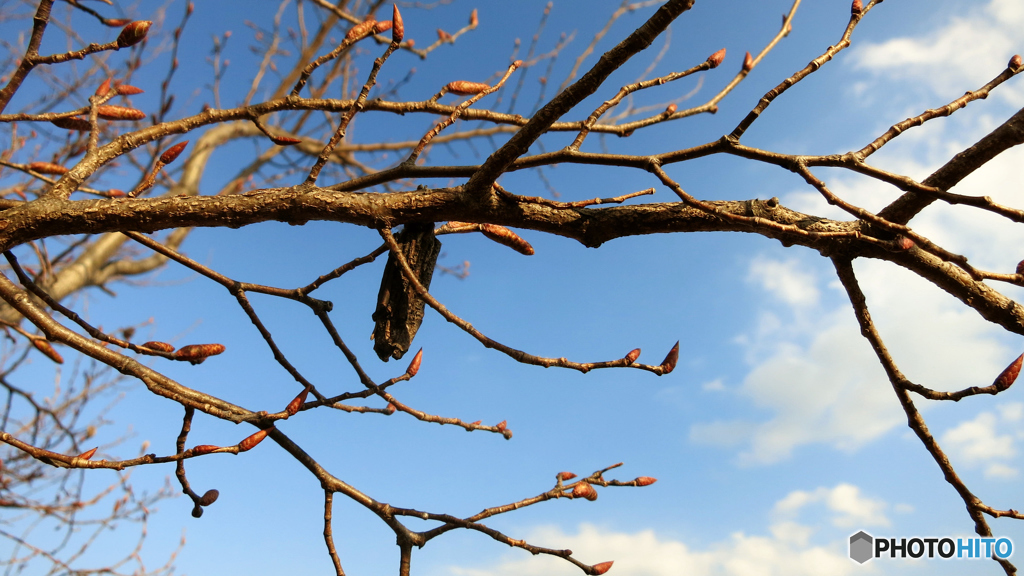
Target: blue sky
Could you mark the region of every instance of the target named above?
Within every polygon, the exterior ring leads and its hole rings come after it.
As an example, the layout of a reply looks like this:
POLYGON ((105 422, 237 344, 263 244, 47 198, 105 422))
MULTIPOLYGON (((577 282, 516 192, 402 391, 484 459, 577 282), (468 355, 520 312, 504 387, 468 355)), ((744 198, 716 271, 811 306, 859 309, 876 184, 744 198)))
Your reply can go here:
MULTIPOLYGON (((382 502, 464 516, 548 490, 563 469, 584 475, 622 460, 613 478, 656 477, 659 482, 643 489, 602 489, 598 501, 554 501, 500 517, 492 527, 537 545, 571 549, 586 563, 615 560, 614 575, 1001 573, 992 562, 873 562, 860 567, 846 558, 846 538, 858 530, 893 536, 970 535, 972 526, 963 505, 908 427, 891 389, 860 331, 829 263, 816 254, 751 235, 701 234, 625 238, 592 250, 565 239, 522 231, 537 253, 527 258, 475 235, 445 236, 441 264, 472 263, 468 279, 436 274, 431 291, 455 312, 498 341, 541 355, 583 360, 614 359, 639 346, 644 362, 657 364, 676 340, 681 340, 680 366, 664 378, 633 370, 580 373, 523 366, 485 348, 429 310, 415 342, 425 353, 419 376, 393 390, 400 400, 427 412, 493 423, 507 419, 513 439, 426 424, 400 414, 386 417, 317 410, 279 425, 334 474, 382 502)), ((864 18, 851 48, 778 100, 744 137, 747 144, 788 153, 825 154, 858 149, 893 124, 983 85, 1021 48, 1024 8, 1017 0, 963 3, 910 0, 884 3, 864 18)), ((322 495, 315 480, 271 442, 240 456, 219 455, 189 461, 189 478, 198 491, 218 487, 222 498, 197 521, 186 498, 164 501, 151 521, 146 557, 159 564, 186 529, 187 545, 175 563, 181 573, 330 573, 322 538, 322 495)), ((77 307, 108 326, 153 320, 145 339, 224 343, 228 352, 199 366, 153 364, 178 381, 255 410, 280 410, 298 391, 225 290, 171 265, 142 290, 120 285, 116 299, 96 291, 76 300, 77 307)), ((940 390, 987 384, 1020 352, 1020 340, 988 325, 945 293, 887 263, 857 261, 857 270, 879 329, 908 378, 940 390)), ((269 223, 236 230, 195 230, 183 248, 190 256, 238 280, 293 288, 379 245, 376 232, 331 222, 301 227, 269 223)), ((423 61, 398 53, 382 71, 382 85, 418 70, 400 98, 425 99, 450 80, 484 81, 506 66, 515 37, 529 43, 544 2, 453 3, 428 11, 405 9, 406 37, 429 44, 438 26, 454 32, 477 7, 481 26, 423 61)), ((1024 399, 1013 387, 1005 394, 940 405, 919 400, 929 425, 970 487, 994 508, 1019 508, 1024 399)), ((850 12, 847 1, 802 5, 791 32, 715 114, 656 126, 625 139, 590 137, 583 149, 641 153, 683 148, 727 134, 766 91, 838 40, 850 12)), ((697 90, 681 107, 704 102, 732 77, 747 49, 756 53, 774 34, 786 2, 700 2, 673 25, 669 46, 653 75, 689 68, 723 46, 729 51, 721 69, 639 94, 637 104, 665 102, 697 90)), ((198 3, 181 58, 189 72, 174 79, 182 117, 209 101, 207 55, 214 32, 232 30, 222 98, 226 107, 243 96, 258 62, 247 49, 253 35, 237 15, 267 23, 276 3, 198 3)), ((1013 79, 982 102, 905 134, 872 157, 873 164, 921 179, 1024 105, 1024 88, 1013 79)), ((669 168, 687 191, 702 199, 780 198, 786 207, 846 219, 787 171, 730 158, 710 158, 669 168)), ((511 549, 477 533, 451 533, 414 552, 414 574, 482 576, 577 573, 565 562, 511 549)), ((989 269, 1011 272, 1020 257, 1021 229, 977 211, 936 206, 913 222, 916 230, 989 269)), ((253 301, 288 356, 323 391, 355 390, 359 384, 309 312, 300 307, 253 295, 253 301)), ((406 361, 379 363, 368 339, 383 260, 326 285, 316 296, 335 302, 334 320, 373 378, 385 380, 405 370, 406 361)), ((366 511, 338 497, 333 530, 348 574, 394 574, 398 554, 390 531, 366 511)), ((173 451, 181 408, 136 389, 115 408, 113 435, 129 426, 133 437, 106 457, 129 458, 144 440, 159 454, 173 451)), ((646 172, 563 165, 543 173, 565 201, 618 195, 658 185, 646 172)), ((549 51, 562 31, 576 35, 553 68, 556 86, 617 3, 556 3, 537 48, 549 51)), ((1015 205, 1023 154, 1013 149, 964 181, 956 190, 1015 205)), ((821 169, 833 191, 871 210, 887 205, 898 191, 855 175, 821 169)), ((358 117, 350 136, 356 142, 423 134, 433 118, 358 117)), ((643 73, 666 41, 661 37, 567 118, 578 119, 643 73)), ((252 431, 197 416, 190 443, 231 445, 252 431)), ((239 144, 215 154, 202 187, 210 193, 253 153, 239 144)), ((548 196, 538 174, 524 170, 500 180, 513 193, 548 196)), ((619 19, 597 50, 607 50, 654 11, 648 7, 619 19)), ((428 164, 480 162, 473 148, 459 144, 430 152, 428 164)), ((153 467, 134 471, 136 485, 156 488, 174 469, 153 467)), ((528 72, 518 110, 528 113, 545 63, 528 72)), ((1024 530, 1005 520, 991 522, 994 531, 1024 545, 1024 530)), ((545 137, 548 151, 569 144, 572 134, 545 137)), ((651 201, 673 201, 672 192, 660 187, 651 201)), ((180 8, 170 8, 167 22, 178 22, 180 8)), ((166 55, 149 65, 164 70, 166 55)), ((996 287, 1017 298, 1019 289, 996 287)))

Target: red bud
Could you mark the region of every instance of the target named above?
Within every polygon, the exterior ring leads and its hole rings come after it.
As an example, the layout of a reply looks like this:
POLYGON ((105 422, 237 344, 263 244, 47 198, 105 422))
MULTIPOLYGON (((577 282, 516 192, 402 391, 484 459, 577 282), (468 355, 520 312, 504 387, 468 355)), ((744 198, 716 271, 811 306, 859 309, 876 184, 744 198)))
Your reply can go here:
POLYGON ((52 346, 49 341, 41 339, 33 339, 32 343, 34 347, 56 363, 63 364, 64 361, 62 357, 52 346))
POLYGON ((127 96, 139 94, 144 92, 144 90, 134 86, 124 84, 117 86, 116 91, 119 95, 127 96))
POLYGON ((509 247, 524 255, 533 255, 535 252, 533 247, 525 240, 509 229, 501 226, 490 224, 480 224, 480 230, 484 236, 499 243, 509 247))
POLYGON ((109 120, 140 120, 145 118, 146 114, 140 110, 118 106, 107 105, 97 106, 98 116, 109 120))
POLYGON ((556 474, 556 479, 563 481, 569 480, 578 476, 574 473, 566 471, 556 474))
POLYGON ((377 34, 382 33, 391 29, 393 25, 393 22, 389 20, 390 21, 377 22, 374 27, 374 33, 377 34))
POLYGON ((54 125, 60 128, 68 130, 74 130, 86 132, 90 130, 91 127, 88 121, 81 118, 73 117, 66 117, 64 118, 59 118, 49 121, 54 125))
POLYGON ((1024 361, 1024 354, 1022 354, 1003 371, 996 379, 993 384, 998 390, 1003 391, 1009 388, 1014 382, 1018 376, 1024 361))
POLYGON ((33 162, 28 165, 29 169, 39 173, 57 175, 62 175, 68 172, 69 169, 59 165, 47 162, 33 162))
POLYGON ((479 22, 478 17, 478 10, 474 8, 471 12, 469 20, 469 26, 473 28, 477 27, 479 22))
POLYGON ((91 458, 96 452, 98 448, 99 447, 96 447, 81 454, 76 457, 87 460, 91 459, 91 458))
POLYGON ((220 446, 212 445, 197 445, 189 451, 194 455, 200 455, 210 453, 220 449, 220 446))
POLYGON ((667 374, 673 371, 677 364, 679 351, 679 343, 678 341, 669 352, 663 361, 660 366, 663 370, 663 374, 667 374))
POLYGON ((305 401, 309 393, 310 389, 309 387, 305 387, 302 392, 293 399, 286 407, 285 412, 290 416, 294 416, 299 410, 305 401))
POLYGON ((854 15, 858 15, 862 12, 863 8, 862 0, 853 0, 851 8, 851 13, 854 15))
POLYGON ((636 485, 639 486, 647 486, 657 482, 657 478, 642 476, 635 479, 636 485))
POLYGON ((203 495, 197 503, 201 506, 205 507, 215 503, 219 496, 219 491, 215 489, 211 489, 204 493, 203 495))
POLYGON ((169 164, 175 161, 175 160, 185 148, 190 141, 185 141, 171 147, 164 151, 159 158, 160 162, 164 164, 169 164))
POLYGON ((122 27, 130 23, 132 21, 128 19, 106 19, 103 23, 110 27, 122 27))
POLYGON ((748 50, 745 55, 743 66, 742 70, 745 72, 749 72, 753 67, 753 58, 748 50))
POLYGON ((303 140, 295 138, 283 136, 272 136, 271 138, 274 143, 281 146, 288 146, 298 144, 303 140))
POLYGON ((706 61, 711 64, 710 68, 715 68, 721 64, 726 54, 726 50, 727 49, 723 48, 711 55, 706 61))
POLYGON ((404 22, 396 4, 393 7, 392 30, 392 42, 400 44, 404 37, 404 22))
POLYGON ((132 46, 144 40, 152 23, 151 21, 134 21, 123 28, 116 41, 119 48, 123 48, 132 46))
POLYGON ((665 113, 668 115, 674 114, 677 110, 678 108, 677 104, 673 103, 672 103, 667 106, 665 113))
POLYGON ((907 237, 900 235, 896 240, 896 245, 899 250, 904 251, 909 250, 915 246, 915 242, 911 239, 907 237))
POLYGON ((595 501, 598 497, 597 491, 588 482, 580 482, 573 488, 572 495, 575 497, 581 497, 586 499, 589 501, 595 501))
POLYGON ((259 444, 267 435, 269 429, 262 429, 242 440, 238 445, 240 451, 242 452, 250 450, 259 444))
POLYGON ((440 41, 445 42, 452 42, 453 38, 450 34, 443 30, 439 28, 437 30, 437 34, 440 41))
POLYGON ((613 565, 614 561, 601 562, 603 563, 596 564, 591 567, 591 574, 597 575, 601 575, 606 573, 613 565))
POLYGON ((464 81, 452 81, 447 86, 447 91, 455 94, 468 95, 477 94, 485 91, 489 89, 490 85, 483 83, 464 81))
POLYGON ((181 360, 187 360, 194 364, 199 364, 208 357, 219 354, 225 351, 225 347, 220 344, 202 344, 198 345, 190 345, 182 347, 175 353, 175 357, 181 360))
POLYGON ((422 358, 422 347, 416 354, 413 358, 408 367, 406 373, 408 376, 413 377, 417 374, 420 367, 421 362, 422 358))
POLYGON ((1024 275, 1024 259, 1017 264, 1016 269, 1016 273, 1019 275, 1024 275))
POLYGON ((1022 59, 1019 54, 1015 54, 1010 60, 1008 64, 1009 68, 1015 71, 1021 68, 1022 64, 1022 59))
POLYGON ((637 348, 630 351, 624 358, 631 364, 635 362, 641 353, 641 349, 637 348))
POLYGON ((507 424, 507 420, 502 421, 496 425, 497 430, 503 432, 506 430, 507 424))
POLYGON ((345 40, 349 42, 354 42, 363 39, 372 32, 377 23, 376 21, 372 19, 367 20, 352 27, 346 35, 345 40))
POLYGON ((109 92, 110 87, 111 83, 111 78, 108 78, 104 80, 99 87, 95 90, 95 95, 101 97, 106 96, 109 92))
POLYGON ((148 341, 150 342, 145 342, 142 346, 146 348, 163 352, 173 352, 175 348, 174 346, 168 343, 156 341, 148 341))
POLYGON ((397 410, 396 406, 392 403, 389 403, 385 409, 385 412, 389 415, 394 414, 397 410))

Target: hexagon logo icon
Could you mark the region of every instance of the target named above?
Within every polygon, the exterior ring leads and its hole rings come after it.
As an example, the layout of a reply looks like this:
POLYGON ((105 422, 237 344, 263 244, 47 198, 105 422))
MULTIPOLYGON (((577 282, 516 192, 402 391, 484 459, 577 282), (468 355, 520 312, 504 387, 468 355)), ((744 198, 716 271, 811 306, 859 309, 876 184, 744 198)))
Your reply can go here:
POLYGON ((863 531, 859 531, 851 536, 849 540, 849 554, 851 559, 862 565, 873 557, 873 537, 863 531))

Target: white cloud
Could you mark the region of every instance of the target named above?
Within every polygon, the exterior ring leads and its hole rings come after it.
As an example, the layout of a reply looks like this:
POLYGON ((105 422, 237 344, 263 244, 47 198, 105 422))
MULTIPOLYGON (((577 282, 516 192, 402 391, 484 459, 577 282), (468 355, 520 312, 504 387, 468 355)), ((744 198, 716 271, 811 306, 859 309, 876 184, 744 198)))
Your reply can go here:
MULTIPOLYGON (((977 8, 966 16, 953 18, 944 25, 923 36, 894 38, 881 43, 854 45, 852 58, 856 67, 895 79, 903 79, 927 86, 940 96, 952 98, 961 95, 965 90, 978 88, 1002 71, 1010 57, 1019 49, 1020 30, 1024 27, 1024 13, 1020 0, 993 0, 985 6, 977 8)), ((1019 105, 1024 99, 1024 91, 1009 82, 993 92, 998 97, 1019 105)), ((868 16, 883 17, 882 12, 868 16)), ((883 5, 877 9, 883 11, 887 8, 883 5)))
POLYGON ((858 487, 847 483, 843 483, 831 488, 820 487, 813 491, 794 491, 778 502, 775 507, 776 513, 785 518, 795 517, 802 510, 814 504, 824 505, 833 515, 832 524, 837 527, 846 528, 877 526, 889 526, 890 523, 884 512, 887 506, 884 501, 863 496, 858 487))
MULTIPOLYGON (((752 535, 736 531, 726 539, 698 548, 677 540, 660 537, 653 529, 630 533, 584 524, 573 534, 553 526, 540 527, 531 531, 525 540, 536 545, 572 549, 576 558, 591 563, 613 560, 615 576, 676 576, 680 574, 691 576, 842 576, 855 573, 862 574, 869 569, 852 563, 846 555, 847 521, 855 521, 860 526, 888 524, 882 511, 887 505, 882 501, 864 497, 856 486, 841 484, 833 488, 819 488, 809 492, 795 491, 776 504, 776 512, 781 511, 782 519, 771 524, 763 535, 752 535), (822 539, 819 529, 795 521, 799 511, 813 506, 824 507, 832 525, 843 529, 830 531, 840 537, 825 545, 812 543, 816 536, 822 539)), ((494 565, 481 567, 447 567, 447 573, 463 576, 576 576, 580 570, 561 559, 543 556, 532 556, 516 550, 494 565)))
MULTIPOLYGON (((736 419, 694 423, 689 431, 692 442, 722 446, 742 446, 737 460, 744 465, 770 464, 790 457, 796 447, 821 442, 846 451, 855 450, 905 423, 906 418, 875 355, 861 334, 849 305, 844 303, 832 308, 787 302, 791 306, 764 313, 754 329, 739 341, 746 346, 751 368, 741 385, 724 390, 771 414, 763 421, 736 419)), ((935 389, 948 390, 991 383, 979 380, 979 374, 997 374, 1011 358, 997 339, 1000 332, 936 287, 912 274, 881 261, 856 262, 855 267, 870 308, 885 342, 904 373, 913 381, 935 389)), ((802 271, 798 264, 775 268, 776 272, 805 280, 823 275, 802 271)), ((834 281, 821 289, 840 290, 834 281)))
POLYGON ((808 269, 802 268, 796 260, 783 261, 759 258, 751 262, 749 271, 748 280, 755 282, 790 306, 812 306, 818 304, 819 294, 814 277, 808 269))
POLYGON ((992 478, 1009 479, 1017 476, 1018 470, 1006 463, 1017 455, 1016 440, 1020 438, 1021 427, 1019 423, 1024 412, 1024 404, 1014 402, 1000 407, 998 413, 984 411, 971 420, 963 422, 942 435, 941 442, 951 454, 955 463, 962 462, 969 467, 982 467, 986 477, 992 478))

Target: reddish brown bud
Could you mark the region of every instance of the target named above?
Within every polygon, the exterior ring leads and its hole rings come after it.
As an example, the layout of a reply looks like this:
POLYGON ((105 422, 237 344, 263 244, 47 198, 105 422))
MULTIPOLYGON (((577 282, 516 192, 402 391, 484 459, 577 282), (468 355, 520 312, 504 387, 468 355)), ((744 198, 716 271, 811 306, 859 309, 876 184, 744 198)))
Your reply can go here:
POLYGON ((186 147, 189 141, 185 141, 171 147, 164 151, 159 158, 160 162, 164 164, 169 164, 175 161, 176 159, 186 147))
POLYGON ((191 513, 191 515, 195 518, 200 518, 203 514, 204 512, 202 507, 198 504, 196 504, 193 509, 191 513))
POLYGON ((269 429, 262 429, 242 440, 238 445, 240 451, 242 452, 250 450, 259 444, 267 435, 269 429))
POLYGON ((1016 269, 1016 273, 1020 275, 1024 275, 1024 259, 1017 264, 1016 269))
POLYGON ((593 565, 591 568, 591 574, 597 575, 601 575, 606 573, 613 565, 614 561, 608 561, 593 565))
POLYGON ((106 194, 106 196, 111 198, 122 197, 128 195, 123 191, 119 189, 110 189, 106 194))
POLYGON ((532 255, 535 253, 533 247, 529 243, 509 229, 501 226, 490 224, 480 224, 480 230, 485 236, 494 241, 509 247, 524 255, 532 255))
POLYGON ((502 421, 496 425, 496 429, 499 431, 503 432, 506 430, 507 424, 507 420, 502 421))
POLYGON ((413 358, 408 367, 406 373, 408 376, 413 377, 417 374, 420 367, 421 362, 422 358, 422 347, 416 354, 413 358))
POLYGON ((453 38, 451 34, 439 28, 438 27, 437 33, 439 40, 443 42, 453 42, 453 38))
POLYGON ((352 27, 346 35, 345 40, 347 42, 355 42, 362 39, 371 34, 377 23, 373 18, 367 20, 352 27))
POLYGON ((641 353, 641 349, 637 348, 630 351, 624 358, 631 364, 635 362, 641 353))
POLYGON ((385 409, 385 413, 389 415, 393 414, 395 413, 397 409, 395 405, 393 403, 389 403, 385 409))
POLYGON ((474 8, 471 12, 469 20, 469 26, 472 28, 476 28, 479 22, 478 17, 478 10, 474 8))
POLYGON ((486 91, 491 87, 488 84, 475 82, 463 81, 452 81, 447 86, 448 92, 463 95, 468 95, 477 94, 486 91))
POLYGON ((83 453, 77 456, 79 458, 87 460, 91 459, 98 449, 98 447, 96 447, 83 453))
POLYGON ((116 41, 118 48, 124 48, 132 46, 144 40, 152 23, 151 21, 134 21, 123 28, 116 41))
POLYGON ((723 61, 726 54, 726 49, 724 48, 719 50, 710 56, 706 61, 710 64, 710 68, 715 68, 720 65, 723 61))
POLYGON ((393 28, 393 22, 389 20, 390 21, 377 22, 374 27, 374 33, 377 34, 385 32, 393 28))
POLYGON ((271 138, 274 143, 281 146, 288 146, 298 144, 303 141, 300 139, 284 136, 272 136, 271 138))
POLYGON ((564 471, 556 474, 556 480, 567 481, 578 476, 575 473, 564 471))
POLYGON ((28 165, 29 169, 39 173, 57 175, 63 175, 69 171, 69 169, 53 163, 45 162, 33 162, 28 165))
POLYGON ((220 446, 212 445, 197 445, 189 451, 194 455, 200 455, 210 453, 222 448, 220 446))
POLYGON ((1018 376, 1024 361, 1024 354, 1022 354, 1003 371, 996 379, 993 384, 998 390, 1003 391, 1009 388, 1014 382, 1018 376))
MULTIPOLYGON (((404 37, 404 22, 396 4, 393 5, 392 30, 392 42, 400 44, 404 37)), ((410 45, 411 47, 411 40, 410 45)))
POLYGON ((642 476, 635 479, 636 485, 639 486, 647 486, 657 482, 657 478, 642 476))
POLYGON ((413 48, 415 45, 415 39, 411 39, 405 42, 405 43, 408 48, 413 48))
POLYGON ((677 364, 679 352, 679 343, 678 341, 669 352, 663 361, 660 366, 663 370, 662 374, 667 374, 673 371, 677 364))
POLYGON ((673 103, 670 103, 666 108, 666 112, 665 110, 666 115, 670 115, 674 114, 677 110, 678 108, 677 104, 673 103))
POLYGON ((746 51, 742 69, 745 72, 749 72, 753 67, 753 59, 749 51, 746 51))
POLYGON ((103 81, 95 91, 95 95, 101 97, 106 96, 109 92, 110 87, 111 83, 111 78, 108 78, 103 81))
POLYGON ((88 121, 81 118, 73 117, 67 117, 65 118, 58 118, 50 121, 52 124, 60 128, 68 130, 89 131, 91 127, 88 121))
POLYGON ((1010 69, 1015 71, 1021 68, 1022 64, 1022 60, 1021 55, 1016 54, 1009 60, 1008 66, 1010 69))
POLYGON ((915 242, 911 239, 907 237, 901 235, 895 240, 895 244, 898 250, 903 251, 909 250, 915 246, 915 242))
POLYGON ((142 346, 146 348, 163 352, 173 352, 175 348, 174 346, 168 343, 156 341, 147 341, 142 346))
POLYGON ((190 345, 182 347, 175 353, 175 357, 181 360, 186 360, 194 364, 199 364, 208 357, 222 353, 226 348, 220 344, 201 344, 199 345, 190 345))
POLYGON ((186 14, 186 16, 191 16, 191 15, 194 11, 195 6, 193 2, 189 2, 187 5, 186 14))
POLYGON ((581 497, 594 502, 598 497, 597 491, 589 483, 580 481, 573 489, 572 493, 573 497, 581 497))
POLYGON ((211 489, 204 493, 197 503, 201 506, 205 507, 211 505, 216 502, 219 496, 219 491, 215 489, 211 489))
POLYGON ((32 343, 34 347, 56 363, 63 364, 64 361, 62 357, 52 346, 49 341, 42 339, 33 339, 32 343))
POLYGON ((120 85, 116 87, 116 92, 120 95, 126 96, 139 94, 145 91, 137 87, 125 84, 120 85))
POLYGON ((145 118, 146 114, 140 110, 118 106, 106 105, 97 107, 98 116, 110 120, 140 120, 145 118))
POLYGON ((309 393, 310 389, 309 387, 305 387, 302 392, 293 399, 286 407, 285 412, 290 416, 294 416, 299 410, 305 401, 309 393))
POLYGON ((103 23, 110 27, 122 27, 130 23, 132 21, 128 19, 106 19, 103 23))
POLYGON ((854 15, 858 15, 862 12, 863 8, 862 0, 853 0, 851 7, 851 13, 854 15))

